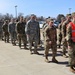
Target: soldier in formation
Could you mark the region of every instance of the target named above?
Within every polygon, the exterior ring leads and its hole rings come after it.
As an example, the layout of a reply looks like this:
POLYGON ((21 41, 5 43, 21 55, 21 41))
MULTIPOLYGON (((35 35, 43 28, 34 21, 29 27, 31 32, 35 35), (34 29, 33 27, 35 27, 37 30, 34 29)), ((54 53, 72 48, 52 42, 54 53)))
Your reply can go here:
POLYGON ((30 53, 33 54, 32 49, 32 44, 34 44, 34 54, 40 54, 37 52, 37 48, 39 41, 39 32, 40 34, 39 30, 40 32, 39 22, 36 21, 36 16, 33 14, 32 14, 30 19, 27 23, 25 31, 26 31, 27 39, 28 40, 30 53))
POLYGON ((75 12, 73 12, 72 15, 72 23, 71 21, 67 27, 67 36, 66 37, 68 45, 68 49, 69 61, 70 70, 75 73, 75 12))
POLYGON ((53 19, 50 19, 50 20, 47 27, 45 29, 44 33, 45 37, 44 35, 45 39, 44 41, 45 49, 45 61, 48 62, 49 62, 48 57, 49 49, 52 49, 52 62, 58 63, 58 62, 55 57, 56 56, 57 48, 57 43, 56 45, 57 37, 57 33, 56 28, 53 23, 54 23, 53 19))
POLYGON ((62 25, 65 20, 65 17, 62 17, 61 20, 61 22, 58 26, 58 31, 57 38, 58 44, 58 48, 61 48, 62 36, 62 25))
POLYGON ((8 27, 10 36, 11 38, 11 43, 14 45, 16 45, 17 34, 16 31, 16 24, 14 19, 11 19, 11 22, 10 22, 8 27))
POLYGON ((2 26, 4 38, 4 41, 9 43, 9 37, 8 26, 8 22, 9 21, 5 20, 3 26, 2 26))
POLYGON ((20 17, 20 20, 17 24, 17 33, 19 45, 20 49, 22 45, 22 41, 23 42, 24 48, 27 49, 26 44, 27 44, 27 40, 25 32, 25 27, 26 23, 24 22, 24 18, 22 17, 20 17))
POLYGON ((62 43, 63 49, 62 47, 63 54, 62 52, 63 57, 67 58, 65 57, 67 57, 66 52, 67 47, 66 34, 68 24, 71 22, 71 14, 67 14, 66 16, 66 20, 62 25, 62 43))

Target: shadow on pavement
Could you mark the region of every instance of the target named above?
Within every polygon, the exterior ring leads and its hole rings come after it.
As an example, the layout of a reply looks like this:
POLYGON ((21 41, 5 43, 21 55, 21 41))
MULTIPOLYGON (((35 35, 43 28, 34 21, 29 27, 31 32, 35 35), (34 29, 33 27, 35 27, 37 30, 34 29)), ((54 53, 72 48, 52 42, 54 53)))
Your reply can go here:
POLYGON ((63 65, 68 65, 68 61, 63 62, 59 62, 58 60, 58 64, 63 65))

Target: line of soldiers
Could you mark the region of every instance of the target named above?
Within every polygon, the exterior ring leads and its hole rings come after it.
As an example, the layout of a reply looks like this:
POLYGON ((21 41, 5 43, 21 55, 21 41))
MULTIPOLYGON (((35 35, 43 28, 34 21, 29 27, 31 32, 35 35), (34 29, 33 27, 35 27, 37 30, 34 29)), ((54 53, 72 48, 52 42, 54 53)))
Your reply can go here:
POLYGON ((64 58, 69 57, 69 66, 71 71, 75 73, 75 11, 74 14, 73 12, 71 16, 71 14, 67 14, 66 18, 62 17, 64 18, 61 18, 61 22, 58 26, 58 35, 57 32, 55 25, 54 27, 54 23, 53 19, 49 19, 51 18, 47 19, 47 20, 43 27, 43 32, 44 40, 45 54, 45 60, 48 64, 49 62, 48 58, 49 50, 50 49, 52 49, 52 61, 56 63, 58 63, 58 62, 55 57, 56 57, 57 47, 57 42, 58 40, 58 45, 60 49, 61 43, 62 41, 62 53, 63 57, 66 57, 64 58), (66 49, 68 49, 68 57, 66 54, 66 49))
MULTIPOLYGON (((61 41, 62 43, 62 55, 65 57, 67 57, 66 53, 66 49, 68 49, 68 53, 69 61, 70 70, 75 73, 75 48, 74 50, 75 46, 75 13, 72 13, 72 16, 71 14, 67 14, 66 19, 65 18, 61 18, 61 22, 58 27, 59 32, 58 33, 58 38, 57 35, 57 30, 54 24, 54 20, 50 18, 47 19, 46 22, 43 27, 43 33, 44 41, 44 45, 45 53, 44 51, 45 60, 48 64, 50 62, 48 58, 49 50, 50 48, 52 51, 52 62, 58 63, 58 60, 56 59, 57 49, 57 39, 58 41, 59 48, 61 45, 61 41)), ((30 20, 26 22, 23 17, 20 17, 20 21, 16 22, 15 22, 13 18, 9 24, 8 21, 5 21, 2 28, 3 28, 4 37, 4 41, 9 43, 9 34, 11 38, 11 43, 14 45, 16 45, 16 41, 18 41, 20 49, 21 47, 23 42, 23 44, 25 49, 28 49, 27 46, 28 43, 29 45, 30 54, 38 54, 39 56, 39 52, 37 50, 38 44, 40 44, 40 31, 39 22, 37 20, 36 16, 33 14, 32 13, 30 20), (33 51, 32 46, 34 46, 34 50, 33 51)))
POLYGON ((21 48, 21 44, 23 41, 24 47, 25 49, 26 47, 27 40, 25 32, 25 27, 26 23, 23 17, 20 17, 20 21, 16 22, 18 21, 15 21, 15 19, 11 19, 11 21, 9 23, 8 20, 5 20, 3 26, 2 27, 4 39, 4 43, 5 42, 9 43, 9 39, 11 39, 11 41, 12 45, 16 45, 16 41, 18 41, 19 45, 20 49, 21 48))
POLYGON ((36 21, 36 17, 33 13, 30 18, 31 19, 27 21, 22 17, 20 17, 20 20, 16 22, 14 21, 16 20, 12 19, 11 20, 9 23, 6 19, 4 22, 4 23, 2 27, 4 39, 5 44, 6 42, 9 43, 9 38, 11 41, 12 45, 16 45, 17 41, 19 45, 20 50, 22 46, 23 43, 24 49, 28 49, 27 46, 28 43, 29 45, 29 49, 31 54, 35 53, 33 54, 39 54, 37 51, 37 45, 41 44, 40 43, 40 30, 39 23, 40 22, 36 21), (32 50, 32 46, 34 46, 34 51, 32 50))

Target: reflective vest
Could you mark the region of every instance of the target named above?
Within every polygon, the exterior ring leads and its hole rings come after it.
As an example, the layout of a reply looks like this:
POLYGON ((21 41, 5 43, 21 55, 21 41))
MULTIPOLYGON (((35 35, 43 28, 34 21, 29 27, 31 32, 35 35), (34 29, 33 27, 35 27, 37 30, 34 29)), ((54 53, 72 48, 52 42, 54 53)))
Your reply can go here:
POLYGON ((74 43, 75 41, 75 24, 72 22, 70 22, 70 23, 72 30, 72 38, 71 38, 74 43))

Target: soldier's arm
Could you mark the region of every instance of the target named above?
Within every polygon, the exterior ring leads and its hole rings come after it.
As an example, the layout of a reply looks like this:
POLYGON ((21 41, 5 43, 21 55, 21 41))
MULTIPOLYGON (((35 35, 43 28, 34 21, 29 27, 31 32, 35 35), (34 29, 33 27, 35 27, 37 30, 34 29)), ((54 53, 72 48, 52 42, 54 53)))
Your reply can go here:
POLYGON ((66 25, 67 24, 63 23, 62 28, 62 37, 65 38, 66 32, 66 25))
POLYGON ((38 33, 39 45, 40 43, 40 29, 39 22, 37 22, 38 24, 38 33))
POLYGON ((2 27, 3 31, 5 31, 4 24, 2 27))
POLYGON ((18 34, 19 32, 19 23, 16 24, 17 32, 18 34))
POLYGON ((15 22, 15 30, 17 33, 17 26, 15 22))
POLYGON ((25 29, 26 34, 29 35, 30 33, 30 22, 27 22, 25 29))
POLYGON ((60 23, 58 26, 58 29, 60 29, 60 23))
POLYGON ((45 35, 45 40, 46 42, 50 41, 49 34, 48 36, 49 30, 48 26, 46 29, 45 27, 44 37, 45 35))
POLYGON ((67 33, 65 34, 67 34, 66 38, 69 46, 71 45, 71 40, 72 42, 71 37, 71 31, 72 33, 71 29, 71 25, 69 24, 67 28, 67 33))
POLYGON ((9 23, 8 28, 8 32, 11 33, 11 27, 9 23))
POLYGON ((61 28, 61 24, 59 24, 58 27, 58 35, 60 38, 61 28))
POLYGON ((38 24, 38 34, 40 38, 40 31, 39 22, 38 24))

